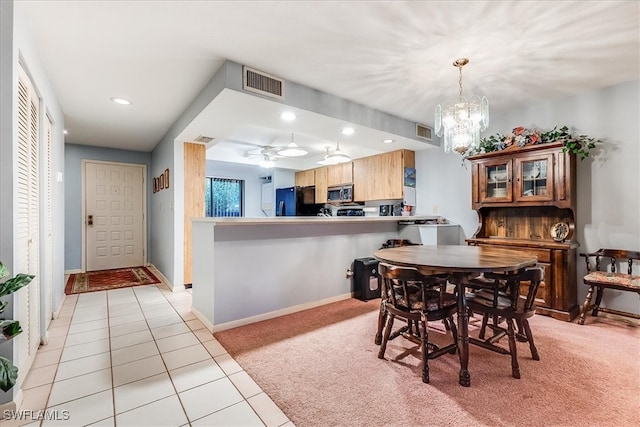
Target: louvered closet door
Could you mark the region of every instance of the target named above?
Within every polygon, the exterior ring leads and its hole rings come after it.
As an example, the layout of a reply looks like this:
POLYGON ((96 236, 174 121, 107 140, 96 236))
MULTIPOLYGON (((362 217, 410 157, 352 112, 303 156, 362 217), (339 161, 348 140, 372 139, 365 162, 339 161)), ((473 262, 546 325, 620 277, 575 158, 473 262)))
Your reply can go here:
POLYGON ((30 284, 16 293, 18 312, 16 316, 24 332, 16 339, 18 350, 17 366, 25 372, 30 367, 40 342, 40 299, 39 284, 41 279, 39 272, 39 138, 39 100, 29 78, 20 66, 18 86, 18 139, 16 185, 17 195, 16 218, 16 269, 13 273, 27 273, 36 276, 30 284))

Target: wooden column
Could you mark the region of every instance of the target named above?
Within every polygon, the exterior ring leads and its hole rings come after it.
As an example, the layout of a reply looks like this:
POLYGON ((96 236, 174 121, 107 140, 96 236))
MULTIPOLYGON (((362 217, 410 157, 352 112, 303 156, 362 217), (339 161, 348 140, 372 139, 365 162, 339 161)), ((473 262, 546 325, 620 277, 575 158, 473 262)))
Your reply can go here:
POLYGON ((206 160, 206 148, 204 144, 190 143, 185 143, 184 146, 184 281, 184 285, 191 285, 192 281, 192 226, 190 218, 195 217, 205 217, 205 182, 206 160))

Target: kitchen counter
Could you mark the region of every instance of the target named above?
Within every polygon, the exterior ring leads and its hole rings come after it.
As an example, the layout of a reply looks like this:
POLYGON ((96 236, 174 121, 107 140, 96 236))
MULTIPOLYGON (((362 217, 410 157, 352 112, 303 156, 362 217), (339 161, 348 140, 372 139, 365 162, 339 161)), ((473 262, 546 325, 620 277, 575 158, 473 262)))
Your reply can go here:
POLYGON ((319 224, 323 223, 332 224, 339 224, 346 223, 350 224, 361 223, 399 223, 408 221, 432 221, 438 217, 422 216, 405 217, 399 216, 349 216, 331 217, 309 216, 283 216, 281 217, 270 217, 258 218, 236 217, 214 218, 190 218, 194 222, 203 222, 212 223, 218 226, 241 225, 260 225, 307 224, 319 224))
POLYGON ((399 238, 399 222, 413 217, 286 217, 264 218, 192 218, 193 265, 192 312, 212 331, 223 330, 352 297, 351 280, 347 273, 355 259, 370 257, 386 240, 399 238))

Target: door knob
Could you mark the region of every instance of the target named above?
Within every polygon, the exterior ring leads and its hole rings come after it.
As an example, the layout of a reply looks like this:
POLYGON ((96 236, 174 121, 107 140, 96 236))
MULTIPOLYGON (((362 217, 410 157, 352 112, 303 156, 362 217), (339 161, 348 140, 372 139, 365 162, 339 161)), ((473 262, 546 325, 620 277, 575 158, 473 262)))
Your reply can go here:
POLYGON ((93 224, 93 215, 88 215, 87 224, 87 225, 92 226, 93 224))

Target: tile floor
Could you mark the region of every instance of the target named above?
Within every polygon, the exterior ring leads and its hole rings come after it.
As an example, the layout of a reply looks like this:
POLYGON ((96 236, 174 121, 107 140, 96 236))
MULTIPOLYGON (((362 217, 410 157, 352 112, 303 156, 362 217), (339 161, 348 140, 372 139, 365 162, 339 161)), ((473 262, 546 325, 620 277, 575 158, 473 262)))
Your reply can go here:
POLYGON ((286 416, 242 369, 191 312, 191 291, 171 292, 163 286, 152 285, 67 296, 58 318, 52 321, 49 330, 50 342, 38 350, 34 363, 23 384, 24 400, 20 410, 25 419, 0 421, 3 427, 60 425, 71 426, 293 426, 286 416), (54 420, 33 421, 43 409, 44 418, 59 418, 54 420))

